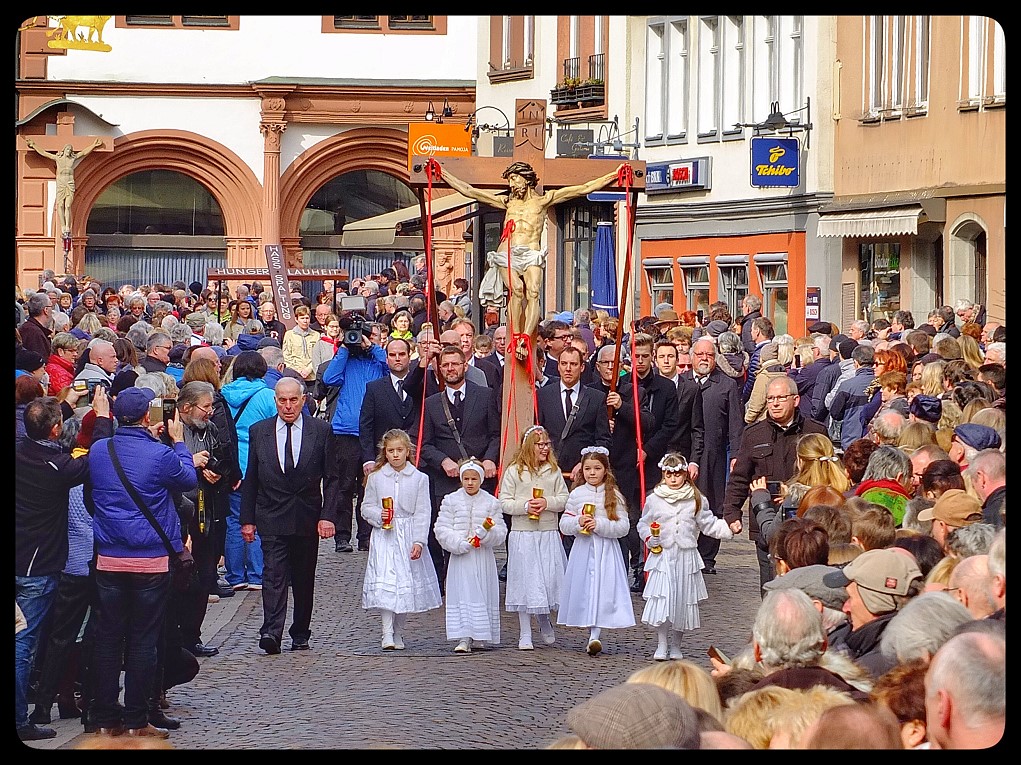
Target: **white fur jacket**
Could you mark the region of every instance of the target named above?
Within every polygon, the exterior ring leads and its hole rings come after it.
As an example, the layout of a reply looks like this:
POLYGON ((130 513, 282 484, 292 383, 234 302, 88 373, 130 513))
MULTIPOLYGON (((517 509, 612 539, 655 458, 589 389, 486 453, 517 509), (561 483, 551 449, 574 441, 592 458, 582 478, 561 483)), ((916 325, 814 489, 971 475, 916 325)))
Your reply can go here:
POLYGON ((706 536, 724 540, 732 539, 733 534, 726 522, 713 514, 705 497, 701 497, 701 508, 696 515, 694 499, 682 500, 676 503, 669 503, 663 498, 652 492, 648 497, 641 517, 637 523, 637 529, 640 537, 647 545, 652 546, 649 540, 651 536, 650 526, 653 521, 660 523, 659 545, 665 549, 676 548, 696 548, 700 529, 706 536))
POLYGON ((426 547, 428 540, 428 534, 431 517, 431 505, 429 481, 427 476, 408 461, 399 473, 391 465, 386 464, 368 476, 361 506, 361 515, 373 528, 380 528, 382 524, 382 498, 387 497, 394 499, 394 520, 409 519, 412 525, 412 541, 426 547))
POLYGON ((463 488, 445 496, 442 500, 434 529, 436 538, 441 547, 453 554, 463 554, 475 549, 468 540, 478 535, 482 547, 492 548, 504 542, 507 535, 507 530, 499 501, 483 489, 473 496, 469 496, 463 488), (487 531, 483 527, 483 523, 488 516, 493 522, 493 527, 487 531))
POLYGON ((611 520, 607 515, 604 504, 605 492, 605 484, 594 487, 585 483, 570 492, 560 523, 560 529, 563 534, 575 536, 580 533, 579 518, 582 514, 583 506, 590 503, 595 505, 595 515, 596 524, 593 534, 601 537, 616 538, 625 537, 629 529, 629 522, 625 500, 618 490, 617 495, 616 520, 611 520))

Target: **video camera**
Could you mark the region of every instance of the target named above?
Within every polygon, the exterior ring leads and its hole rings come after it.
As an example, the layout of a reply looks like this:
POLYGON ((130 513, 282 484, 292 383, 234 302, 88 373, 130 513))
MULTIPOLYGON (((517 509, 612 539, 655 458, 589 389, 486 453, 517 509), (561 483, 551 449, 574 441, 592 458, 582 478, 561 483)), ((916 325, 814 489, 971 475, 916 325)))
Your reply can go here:
POLYGON ((343 332, 343 343, 351 350, 362 347, 362 338, 371 336, 371 326, 366 315, 367 307, 365 298, 361 296, 346 296, 340 298, 339 308, 344 318, 342 325, 346 325, 343 332))

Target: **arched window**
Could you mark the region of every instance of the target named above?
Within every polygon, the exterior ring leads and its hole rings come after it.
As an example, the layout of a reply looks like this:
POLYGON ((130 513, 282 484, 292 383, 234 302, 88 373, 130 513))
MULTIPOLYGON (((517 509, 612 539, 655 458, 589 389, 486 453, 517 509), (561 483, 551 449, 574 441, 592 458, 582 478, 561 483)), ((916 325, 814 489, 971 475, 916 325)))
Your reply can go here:
POLYGON ((101 193, 90 211, 86 227, 88 238, 85 256, 86 272, 106 284, 171 283, 176 280, 204 282, 207 268, 223 268, 226 264, 225 226, 219 203, 203 185, 187 175, 169 170, 143 170, 120 178, 101 193))

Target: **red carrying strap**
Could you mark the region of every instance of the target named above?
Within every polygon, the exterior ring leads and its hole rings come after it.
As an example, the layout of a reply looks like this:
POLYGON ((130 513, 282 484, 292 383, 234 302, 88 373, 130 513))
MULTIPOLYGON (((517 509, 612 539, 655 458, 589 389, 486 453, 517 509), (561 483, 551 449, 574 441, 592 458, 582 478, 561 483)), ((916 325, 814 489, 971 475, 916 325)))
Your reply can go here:
MULTIPOLYGON (((424 229, 424 244, 426 263, 426 284, 427 296, 426 303, 427 321, 432 323, 432 297, 434 289, 434 283, 432 259, 432 209, 433 181, 442 179, 442 167, 435 159, 431 158, 427 161, 425 170, 427 178, 426 217, 424 229)), ((427 375, 423 375, 423 385, 420 408, 420 419, 416 447, 415 462, 417 468, 421 465, 421 452, 424 428, 424 422, 427 379, 427 375)), ((434 328, 434 337, 438 336, 434 328)))

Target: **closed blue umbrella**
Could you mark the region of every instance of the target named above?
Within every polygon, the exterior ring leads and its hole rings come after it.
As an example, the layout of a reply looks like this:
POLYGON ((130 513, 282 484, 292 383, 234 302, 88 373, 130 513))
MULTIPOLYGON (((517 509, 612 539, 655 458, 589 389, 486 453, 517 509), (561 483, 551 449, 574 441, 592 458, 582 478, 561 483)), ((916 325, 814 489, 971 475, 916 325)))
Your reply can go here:
POLYGON ((592 307, 597 310, 606 310, 611 317, 618 317, 618 298, 613 224, 609 222, 598 222, 597 227, 595 245, 593 254, 591 279, 592 291, 592 307))

